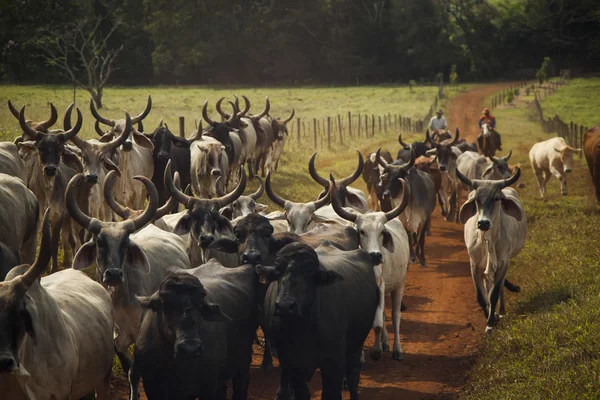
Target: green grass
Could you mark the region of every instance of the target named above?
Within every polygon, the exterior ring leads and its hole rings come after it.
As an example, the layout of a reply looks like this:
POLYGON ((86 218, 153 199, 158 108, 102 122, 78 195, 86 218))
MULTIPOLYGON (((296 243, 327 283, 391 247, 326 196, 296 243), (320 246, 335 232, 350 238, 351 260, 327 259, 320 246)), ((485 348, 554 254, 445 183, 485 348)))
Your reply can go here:
POLYGON ((522 287, 521 294, 509 296, 508 313, 493 334, 487 337, 481 356, 469 375, 469 382, 459 397, 467 399, 585 399, 600 398, 600 292, 600 239, 598 232, 600 213, 596 206, 591 182, 585 161, 575 157, 575 170, 568 178, 568 197, 561 196, 558 181, 554 178, 548 183, 546 199, 540 199, 536 181, 530 167, 527 154, 533 142, 553 137, 540 131, 539 123, 530 122, 526 101, 531 101, 522 97, 515 107, 501 107, 494 111, 503 135, 503 148, 513 150, 512 163, 520 162, 522 166, 522 178, 525 188, 519 190, 528 218, 528 236, 525 248, 511 263, 508 277, 522 287))
POLYGON ((598 94, 600 90, 600 78, 572 79, 568 84, 557 90, 554 94, 543 99, 541 104, 546 118, 550 118, 557 114, 567 123, 572 122, 590 127, 600 124, 600 119, 598 116, 598 110, 600 107, 600 97, 598 94))

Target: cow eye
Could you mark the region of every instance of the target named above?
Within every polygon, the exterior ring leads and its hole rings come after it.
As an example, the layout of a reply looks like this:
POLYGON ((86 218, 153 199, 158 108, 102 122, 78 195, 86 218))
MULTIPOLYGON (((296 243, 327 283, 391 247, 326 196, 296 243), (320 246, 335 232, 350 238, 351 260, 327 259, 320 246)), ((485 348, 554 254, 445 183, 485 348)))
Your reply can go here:
POLYGON ((365 231, 363 230, 361 230, 359 231, 360 235, 365 235, 365 231))

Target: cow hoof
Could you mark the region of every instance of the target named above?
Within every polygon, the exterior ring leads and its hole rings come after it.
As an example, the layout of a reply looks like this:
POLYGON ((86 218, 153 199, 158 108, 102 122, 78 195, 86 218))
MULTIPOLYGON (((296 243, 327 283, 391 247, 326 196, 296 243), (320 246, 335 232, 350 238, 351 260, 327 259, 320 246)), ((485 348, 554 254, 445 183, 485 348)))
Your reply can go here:
POLYGON ((403 360, 403 356, 401 352, 397 350, 392 353, 392 359, 395 360, 399 361, 403 360))
POLYGON ((347 378, 345 376, 343 379, 343 390, 349 390, 347 382, 347 378))
POLYGON ((421 262, 420 264, 422 268, 427 268, 428 266, 426 262, 421 262))
POLYGON ((373 350, 373 348, 370 352, 370 358, 375 361, 380 360, 382 356, 382 352, 379 350, 373 350))
POLYGON ((383 352, 389 352, 390 349, 389 344, 383 344, 382 347, 383 352))
POLYGON ((416 258, 415 256, 411 256, 410 259, 410 263, 414 264, 415 262, 416 264, 416 258))
POLYGON ((406 304, 402 302, 401 305, 401 312, 403 312, 407 310, 408 309, 406 305, 404 305, 406 304))
POLYGON ((441 214, 444 218, 445 217, 447 216, 447 213, 443 210, 442 209, 441 214))
POLYGON ((493 329, 491 326, 487 326, 485 330, 485 335, 490 335, 492 333, 493 329))

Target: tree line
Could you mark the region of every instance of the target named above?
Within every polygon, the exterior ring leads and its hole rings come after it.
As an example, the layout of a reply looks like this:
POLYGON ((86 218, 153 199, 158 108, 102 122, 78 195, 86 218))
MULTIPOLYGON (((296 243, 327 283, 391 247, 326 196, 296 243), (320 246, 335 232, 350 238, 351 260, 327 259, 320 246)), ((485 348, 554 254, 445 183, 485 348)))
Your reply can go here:
MULTIPOLYGON (((567 68, 583 72, 592 71, 600 59, 600 3, 596 0, 91 0, 26 0, 0 2, 1 81, 19 83, 67 83, 85 76, 84 67, 74 70, 76 77, 67 75, 57 63, 48 62, 44 49, 53 48, 55 38, 85 20, 91 28, 97 24, 100 37, 107 37, 106 48, 118 52, 110 79, 111 83, 126 85, 171 84, 361 84, 436 80, 440 73, 448 80, 451 74, 463 81, 499 78, 533 78, 543 59, 550 56, 554 69, 567 68)), ((75 61, 80 55, 68 50, 64 56, 75 61)))

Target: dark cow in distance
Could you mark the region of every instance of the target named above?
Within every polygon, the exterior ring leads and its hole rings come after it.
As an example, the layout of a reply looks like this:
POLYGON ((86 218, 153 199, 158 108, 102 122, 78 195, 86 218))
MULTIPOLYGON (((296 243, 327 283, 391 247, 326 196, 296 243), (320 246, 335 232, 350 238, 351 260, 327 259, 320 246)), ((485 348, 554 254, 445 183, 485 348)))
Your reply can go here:
MULTIPOLYGON (((382 195, 383 191, 379 185, 380 177, 383 172, 383 168, 379 166, 376 160, 376 153, 370 153, 368 156, 364 166, 362 175, 363 179, 367 185, 369 209, 376 211, 389 211, 392 209, 390 199, 384 199, 382 195)), ((380 151, 380 156, 389 164, 394 161, 390 153, 385 150, 380 151)))
POLYGON ((275 266, 258 266, 257 271, 261 278, 273 282, 267 291, 264 310, 267 331, 272 346, 277 352, 281 367, 280 382, 276 398, 283 399, 309 400, 310 396, 307 384, 318 367, 321 372, 323 399, 341 399, 344 375, 352 399, 358 399, 358 387, 363 343, 371 328, 379 298, 377 285, 370 255, 365 250, 343 251, 327 244, 315 249, 300 243, 291 243, 279 251, 275 260, 275 266))
POLYGON ((429 130, 427 130, 426 135, 425 141, 421 142, 420 141, 416 141, 411 144, 406 143, 402 140, 402 136, 403 135, 399 134, 398 141, 401 146, 401 148, 398 153, 396 158, 405 161, 405 162, 409 160, 411 155, 411 148, 414 150, 416 158, 426 155, 427 150, 431 149, 430 144, 429 130))
POLYGON ((595 190, 597 204, 600 203, 600 125, 596 125, 587 131, 584 136, 584 144, 583 146, 584 152, 592 180, 595 190))

